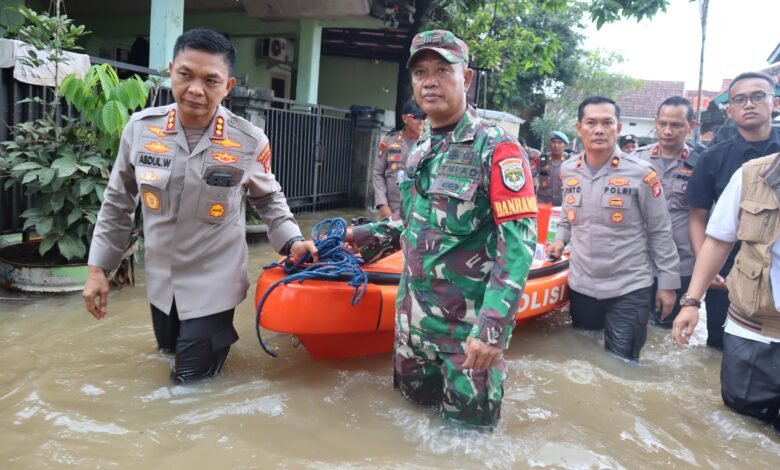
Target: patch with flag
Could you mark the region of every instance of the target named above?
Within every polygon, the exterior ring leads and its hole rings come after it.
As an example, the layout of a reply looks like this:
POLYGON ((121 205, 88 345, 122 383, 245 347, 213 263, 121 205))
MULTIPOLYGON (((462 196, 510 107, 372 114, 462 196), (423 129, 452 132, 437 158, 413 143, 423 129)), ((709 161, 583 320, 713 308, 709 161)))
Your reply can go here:
POLYGON ((496 146, 493 155, 493 163, 490 181, 490 197, 494 220, 497 224, 512 220, 535 217, 537 212, 537 205, 530 168, 518 145, 511 142, 504 142, 496 146))
POLYGON ((271 173, 271 153, 270 144, 266 144, 266 145, 259 155, 257 161, 261 163, 267 173, 271 173))

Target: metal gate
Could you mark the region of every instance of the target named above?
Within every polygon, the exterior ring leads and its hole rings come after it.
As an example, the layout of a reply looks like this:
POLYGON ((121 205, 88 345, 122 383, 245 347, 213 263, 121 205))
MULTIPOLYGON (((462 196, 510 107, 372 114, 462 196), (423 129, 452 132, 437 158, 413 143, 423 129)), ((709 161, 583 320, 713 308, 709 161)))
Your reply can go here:
POLYGON ((265 131, 269 138, 272 151, 272 170, 279 181, 291 208, 295 212, 305 212, 336 208, 348 205, 351 180, 351 171, 355 125, 348 110, 281 99, 274 99, 271 108, 266 113, 265 131))

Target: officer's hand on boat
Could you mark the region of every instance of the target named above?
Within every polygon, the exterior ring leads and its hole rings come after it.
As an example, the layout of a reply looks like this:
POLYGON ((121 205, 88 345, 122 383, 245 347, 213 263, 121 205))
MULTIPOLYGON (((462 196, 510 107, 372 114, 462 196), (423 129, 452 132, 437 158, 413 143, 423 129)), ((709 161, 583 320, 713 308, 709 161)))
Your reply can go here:
POLYGON ((681 348, 687 344, 698 322, 699 316, 699 307, 695 306, 686 306, 681 309, 673 323, 672 334, 673 338, 679 347, 681 348))
POLYGON ((290 253, 296 261, 300 260, 304 258, 306 254, 310 254, 314 262, 319 262, 319 253, 317 248, 312 240, 306 240, 304 241, 297 241, 292 244, 290 248, 290 253))
POLYGON ((497 363, 501 355, 502 350, 497 347, 491 346, 475 338, 470 337, 467 339, 465 352, 466 358, 463 364, 463 369, 469 369, 477 371, 481 371, 491 368, 497 363))
POLYGON ((87 311, 93 315, 97 319, 102 319, 107 314, 107 300, 109 289, 109 285, 104 272, 101 268, 94 266, 88 266, 88 275, 82 295, 87 311))
POLYGON ((555 240, 552 242, 548 242, 545 247, 545 250, 549 261, 553 261, 557 260, 561 258, 564 247, 564 242, 561 240, 555 240))

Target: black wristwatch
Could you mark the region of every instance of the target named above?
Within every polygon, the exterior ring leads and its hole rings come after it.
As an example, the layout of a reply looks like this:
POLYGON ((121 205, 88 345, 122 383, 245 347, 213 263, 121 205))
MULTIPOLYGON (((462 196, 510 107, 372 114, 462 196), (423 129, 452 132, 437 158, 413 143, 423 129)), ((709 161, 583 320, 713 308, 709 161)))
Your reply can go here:
POLYGON ((291 248, 295 242, 301 241, 305 241, 305 238, 301 236, 296 236, 287 241, 287 242, 282 249, 282 254, 285 255, 289 255, 290 253, 291 248))
POLYGON ((685 293, 682 297, 679 303, 681 307, 692 306, 699 308, 701 307, 701 301, 692 297, 687 293, 685 293))

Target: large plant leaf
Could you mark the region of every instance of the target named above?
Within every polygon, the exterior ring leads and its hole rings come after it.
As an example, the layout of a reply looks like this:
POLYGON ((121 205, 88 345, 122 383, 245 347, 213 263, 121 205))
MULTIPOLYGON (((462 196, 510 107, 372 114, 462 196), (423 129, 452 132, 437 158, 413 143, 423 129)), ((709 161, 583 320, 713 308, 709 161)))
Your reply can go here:
POLYGON ((70 176, 78 169, 75 159, 69 156, 59 158, 52 163, 51 168, 57 170, 59 177, 62 178, 70 176))
POLYGON ((12 168, 11 171, 16 172, 21 171, 25 171, 36 170, 42 168, 42 167, 39 163, 33 162, 24 162, 12 168))
POLYGON ((51 249, 60 238, 58 234, 51 234, 50 236, 44 237, 39 246, 39 255, 43 256, 51 249))
POLYGON ((117 101, 110 101, 103 107, 102 114, 102 120, 105 127, 105 131, 111 134, 120 134, 124 126, 129 119, 129 115, 127 109, 117 101))
POLYGON ((83 179, 79 181, 79 195, 84 196, 88 194, 94 190, 95 185, 93 181, 88 179, 83 179))
POLYGON ((53 218, 49 217, 39 219, 35 225, 35 229, 38 234, 42 236, 45 236, 51 232, 53 227, 53 218))
POLYGON ((68 214, 67 218, 67 222, 68 226, 72 225, 72 224, 80 219, 82 215, 82 210, 77 208, 68 214))
POLYGON ((82 258, 86 253, 86 246, 81 240, 66 234, 57 243, 57 247, 61 255, 68 260, 75 258, 82 258))

